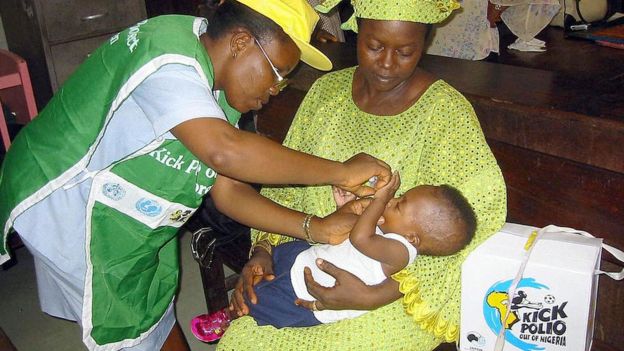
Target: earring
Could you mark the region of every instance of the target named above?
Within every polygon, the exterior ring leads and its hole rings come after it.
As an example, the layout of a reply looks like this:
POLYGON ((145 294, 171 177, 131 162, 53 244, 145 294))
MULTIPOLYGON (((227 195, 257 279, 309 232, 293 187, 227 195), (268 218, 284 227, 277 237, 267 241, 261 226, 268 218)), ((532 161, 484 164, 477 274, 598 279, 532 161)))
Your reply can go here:
POLYGON ((232 56, 235 60, 237 56, 237 53, 234 52, 232 55, 232 56))

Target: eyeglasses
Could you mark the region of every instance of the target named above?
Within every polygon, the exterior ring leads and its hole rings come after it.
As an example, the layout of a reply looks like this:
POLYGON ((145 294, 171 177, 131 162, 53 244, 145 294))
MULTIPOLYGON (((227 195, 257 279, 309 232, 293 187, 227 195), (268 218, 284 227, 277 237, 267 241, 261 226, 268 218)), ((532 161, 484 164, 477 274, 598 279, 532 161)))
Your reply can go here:
POLYGON ((266 52, 262 46, 257 39, 254 38, 254 40, 260 49, 270 66, 277 78, 277 82, 273 85, 276 88, 281 92, 288 84, 289 83, 287 78, 282 77, 279 73, 277 69, 269 58, 266 52))

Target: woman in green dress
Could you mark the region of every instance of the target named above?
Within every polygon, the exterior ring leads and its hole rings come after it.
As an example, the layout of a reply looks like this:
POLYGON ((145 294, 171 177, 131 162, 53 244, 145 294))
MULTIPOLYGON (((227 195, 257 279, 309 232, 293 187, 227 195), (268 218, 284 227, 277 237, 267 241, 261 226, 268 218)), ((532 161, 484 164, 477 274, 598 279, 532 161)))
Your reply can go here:
MULTIPOLYGON (((445 19, 459 5, 453 0, 353 0, 355 15, 344 25, 358 31, 357 52, 359 65, 325 75, 312 86, 298 111, 284 143, 288 147, 330 159, 341 160, 356 152, 366 152, 385 161, 401 174, 402 184, 398 194, 420 184, 449 184, 459 189, 470 202, 478 217, 477 233, 471 244, 456 255, 445 257, 422 256, 413 264, 378 286, 366 286, 358 279, 325 261, 320 267, 337 278, 336 287, 324 288, 307 278, 308 289, 317 301, 302 304, 307 308, 364 309, 373 311, 355 319, 307 328, 286 328, 258 327, 251 317, 240 318, 233 322, 217 348, 223 350, 249 350, 254 349, 295 350, 380 349, 431 350, 443 342, 454 342, 458 337, 460 302, 460 266, 470 252, 503 225, 506 213, 505 184, 496 161, 487 144, 472 106, 458 91, 418 66, 431 25, 445 19)), ((272 233, 252 231, 254 249, 233 295, 231 308, 244 315, 247 311, 244 294, 254 303, 253 283, 272 276, 271 247, 292 239, 272 233)), ((265 188, 262 194, 288 207, 323 217, 335 208, 329 186, 265 188)), ((325 10, 340 1, 324 1, 325 10)), ((314 219, 309 230, 314 241, 314 219)))
MULTIPOLYGON (((173 15, 147 19, 111 37, 87 58, 35 119, 19 132, 0 166, 0 264, 9 259, 7 237, 13 227, 35 259, 40 304, 45 313, 79 323, 83 342, 89 350, 189 350, 175 317, 174 302, 178 287, 179 265, 177 232, 209 191, 219 209, 245 224, 305 238, 300 222, 308 215, 276 205, 258 195, 248 182, 268 184, 333 184, 371 194, 374 190, 360 186, 376 174, 385 184, 392 175, 385 163, 361 154, 344 164, 299 153, 254 134, 241 131, 235 127, 241 113, 259 109, 277 94, 300 59, 319 69, 330 70, 331 62, 308 42, 319 16, 305 0, 233 0, 224 2, 218 20, 173 15), (224 210, 232 202, 238 206, 224 210)), ((327 235, 346 236, 357 216, 340 212, 319 222, 327 235)))

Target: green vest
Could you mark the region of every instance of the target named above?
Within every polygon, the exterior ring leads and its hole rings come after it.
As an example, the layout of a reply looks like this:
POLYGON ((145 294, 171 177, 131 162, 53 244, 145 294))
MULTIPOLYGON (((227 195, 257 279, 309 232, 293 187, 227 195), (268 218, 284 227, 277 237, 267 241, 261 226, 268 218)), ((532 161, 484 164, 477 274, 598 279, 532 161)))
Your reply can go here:
MULTIPOLYGON (((179 141, 158 138, 141 150, 94 173, 87 206, 86 230, 87 262, 82 320, 84 342, 91 349, 109 350, 132 346, 150 333, 173 300, 178 283, 179 264, 176 232, 200 204, 202 197, 214 183, 216 173, 196 158, 179 141)), ((80 66, 39 115, 20 132, 6 156, 0 172, 0 223, 4 223, 0 263, 8 259, 6 237, 16 217, 85 170, 103 135, 114 112, 141 82, 165 64, 176 63, 192 66, 211 87, 214 80, 212 64, 198 37, 200 25, 206 24, 204 19, 185 16, 162 16, 143 21, 116 35, 98 49, 80 66)), ((227 104, 222 92, 217 99, 231 124, 236 124, 241 115, 227 104)))

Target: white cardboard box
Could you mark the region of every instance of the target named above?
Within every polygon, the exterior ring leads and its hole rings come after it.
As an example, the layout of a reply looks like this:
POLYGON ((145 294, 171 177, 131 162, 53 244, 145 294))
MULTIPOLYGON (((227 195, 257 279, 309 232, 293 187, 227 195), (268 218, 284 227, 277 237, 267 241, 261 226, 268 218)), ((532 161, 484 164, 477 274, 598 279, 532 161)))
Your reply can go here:
MULTIPOLYGON (((506 329, 504 350, 521 350, 525 351, 544 350, 552 351, 567 350, 571 351, 590 350, 593 334, 595 306, 599 276, 595 273, 600 263, 602 239, 585 237, 567 233, 545 233, 535 244, 523 275, 517 287, 509 315, 505 322, 506 329)), ((508 290, 520 267, 525 252, 524 247, 530 234, 538 228, 508 223, 501 230, 479 246, 468 256, 462 267, 462 291, 460 351, 489 351, 493 350, 508 307, 508 290)))

